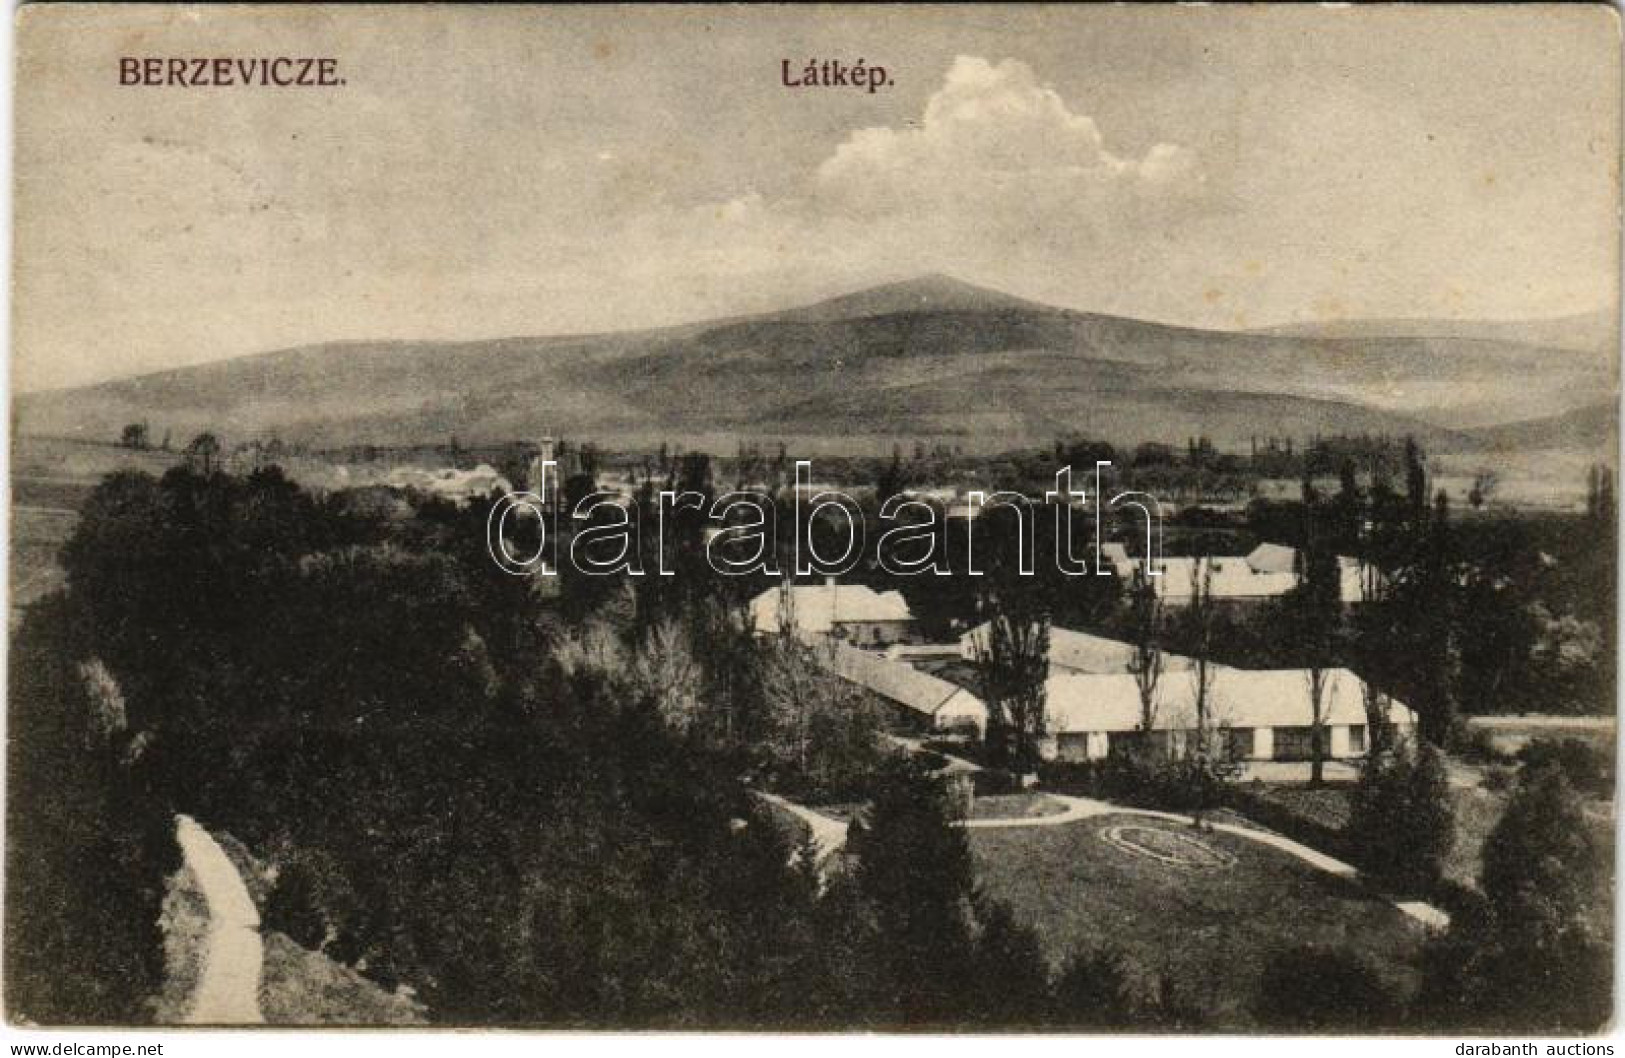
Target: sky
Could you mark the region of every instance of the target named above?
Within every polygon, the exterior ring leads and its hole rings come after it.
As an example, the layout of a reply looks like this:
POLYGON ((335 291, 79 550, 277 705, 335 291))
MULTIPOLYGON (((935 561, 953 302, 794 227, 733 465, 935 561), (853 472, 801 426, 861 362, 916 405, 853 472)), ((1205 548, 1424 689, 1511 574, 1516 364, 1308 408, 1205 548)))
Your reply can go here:
POLYGON ((18 23, 14 221, 13 387, 26 393, 299 345, 348 338, 470 338, 632 329, 777 308, 936 271, 1061 306, 1228 330, 1341 318, 1525 319, 1615 309, 1619 286, 1619 20, 1607 6, 907 8, 183 8, 25 7, 18 23), (333 55, 346 84, 330 89, 120 87, 121 55, 333 55), (885 67, 894 83, 877 91, 783 86, 780 63, 856 59, 885 67))

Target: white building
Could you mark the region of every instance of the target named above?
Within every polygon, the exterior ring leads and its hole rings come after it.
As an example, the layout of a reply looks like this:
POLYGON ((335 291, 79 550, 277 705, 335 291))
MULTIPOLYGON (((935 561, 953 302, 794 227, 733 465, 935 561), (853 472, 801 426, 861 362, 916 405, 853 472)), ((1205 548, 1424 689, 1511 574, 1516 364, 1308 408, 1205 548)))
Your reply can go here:
MULTIPOLYGON (((1051 673, 1128 674, 1136 650, 1130 643, 1059 627, 1051 627, 1048 654, 1051 673)), ((959 641, 959 657, 975 662, 987 648, 990 622, 984 622, 961 635, 959 641)), ((1163 653, 1164 672, 1183 671, 1193 664, 1189 658, 1179 655, 1163 653)))
POLYGON ((759 634, 775 634, 788 624, 800 636, 825 635, 864 647, 882 647, 905 641, 912 635, 914 624, 911 612, 902 595, 895 591, 878 593, 863 585, 834 583, 833 578, 823 584, 771 588, 757 595, 750 604, 754 629, 759 634))
POLYGON ((980 699, 963 687, 916 669, 907 663, 880 656, 831 639, 813 645, 814 656, 833 673, 884 699, 913 723, 938 731, 975 729, 978 738, 985 734, 987 711, 980 699))
POLYGON ((405 467, 398 467, 390 472, 387 483, 392 488, 414 488, 449 500, 460 505, 501 496, 513 491, 510 481, 489 464, 481 464, 471 470, 448 468, 433 470, 405 467))
MULTIPOLYGON (((1310 759, 1313 715, 1307 670, 1243 670, 1215 665, 1209 689, 1210 722, 1225 730, 1236 758, 1259 761, 1298 761, 1310 759)), ((1114 740, 1139 737, 1142 705, 1134 676, 1053 672, 1047 684, 1046 719, 1048 738, 1043 754, 1049 759, 1078 760, 1103 758, 1110 752, 1114 740)), ((1362 757, 1369 746, 1363 681, 1348 669, 1326 669, 1322 694, 1322 718, 1329 732, 1328 757, 1335 759, 1362 757)), ((1157 685, 1153 741, 1177 749, 1196 727, 1195 672, 1165 672, 1157 685)), ((1416 724, 1415 712, 1391 698, 1387 705, 1389 722, 1399 734, 1412 735, 1416 724)))
MULTIPOLYGON (((1190 605, 1197 581, 1211 571, 1210 589, 1213 600, 1238 602, 1259 601, 1282 596, 1297 586, 1296 549, 1284 545, 1264 543, 1245 556, 1164 557, 1155 565, 1161 574, 1148 578, 1160 598, 1167 606, 1180 607, 1190 605)), ((1135 582, 1145 560, 1129 556, 1121 543, 1106 543, 1101 546, 1101 558, 1125 583, 1135 582)), ((1339 555, 1340 593, 1343 603, 1356 603, 1362 600, 1360 563, 1355 558, 1339 555)))

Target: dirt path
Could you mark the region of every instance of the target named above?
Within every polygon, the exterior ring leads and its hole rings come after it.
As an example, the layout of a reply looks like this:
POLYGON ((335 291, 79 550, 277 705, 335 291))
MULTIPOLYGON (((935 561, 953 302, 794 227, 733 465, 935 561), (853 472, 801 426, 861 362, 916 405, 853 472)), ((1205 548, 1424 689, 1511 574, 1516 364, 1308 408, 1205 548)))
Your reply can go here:
POLYGON ((190 817, 177 817, 177 837, 185 862, 192 871, 208 905, 209 925, 200 976, 184 1023, 214 1026, 263 1023, 258 997, 263 958, 258 912, 234 865, 211 836, 190 817))
POLYGON ((757 796, 780 807, 808 825, 812 839, 817 850, 816 857, 820 862, 844 846, 847 836, 847 824, 837 819, 826 816, 776 795, 762 791, 757 791, 757 796))

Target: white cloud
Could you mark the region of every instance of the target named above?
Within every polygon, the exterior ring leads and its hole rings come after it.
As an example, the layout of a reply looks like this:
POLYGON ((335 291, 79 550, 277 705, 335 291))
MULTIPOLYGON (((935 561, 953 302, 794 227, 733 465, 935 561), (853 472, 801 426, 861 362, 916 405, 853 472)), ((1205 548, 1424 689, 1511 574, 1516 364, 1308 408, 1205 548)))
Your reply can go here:
POLYGON ((1171 144, 1158 144, 1141 160, 1125 157, 1109 150, 1094 119, 1074 111, 1058 93, 1040 83, 1030 66, 1010 58, 994 64, 981 57, 961 56, 955 59, 942 85, 926 104, 922 120, 915 128, 869 128, 854 133, 817 169, 817 193, 830 202, 863 212, 907 208, 912 204, 977 204, 1027 213, 1080 199, 1098 209, 1109 205, 1101 193, 1134 190, 1136 184, 1168 185, 1200 179, 1189 151, 1171 144))
POLYGON ((821 285, 842 285, 937 270, 1030 288, 1034 276, 1087 273, 1117 255, 1112 247, 1174 223, 1200 201, 1203 175, 1190 150, 1159 142, 1138 159, 1111 150, 1094 120, 1076 110, 1022 62, 959 56, 915 123, 854 131, 787 193, 771 198, 749 189, 730 199, 698 206, 664 206, 636 215, 605 247, 609 273, 657 282, 696 311, 695 290, 739 293, 740 285, 793 298, 821 285))

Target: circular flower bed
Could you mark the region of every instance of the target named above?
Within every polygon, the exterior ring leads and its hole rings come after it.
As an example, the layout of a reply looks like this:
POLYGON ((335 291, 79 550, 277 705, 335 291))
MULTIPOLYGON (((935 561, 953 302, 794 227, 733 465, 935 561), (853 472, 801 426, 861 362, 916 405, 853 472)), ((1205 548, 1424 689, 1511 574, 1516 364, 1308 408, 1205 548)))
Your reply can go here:
POLYGON ((1236 862, 1233 856, 1194 835, 1154 826, 1129 824, 1108 827, 1100 835, 1105 842, 1125 852, 1151 858, 1166 865, 1182 869, 1208 871, 1229 868, 1236 862))

